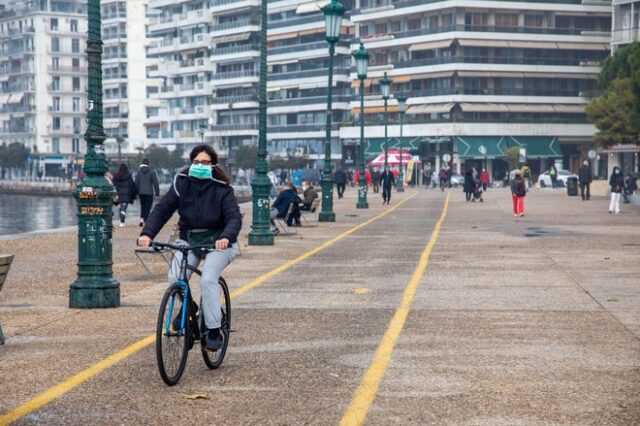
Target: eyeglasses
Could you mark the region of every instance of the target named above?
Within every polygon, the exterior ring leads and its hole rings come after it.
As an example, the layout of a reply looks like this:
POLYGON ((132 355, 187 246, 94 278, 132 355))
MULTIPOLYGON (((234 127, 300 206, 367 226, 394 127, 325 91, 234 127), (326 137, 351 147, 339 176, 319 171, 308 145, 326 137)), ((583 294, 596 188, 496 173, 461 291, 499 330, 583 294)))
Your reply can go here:
POLYGON ((194 165, 203 165, 208 166, 212 165, 212 162, 208 160, 193 160, 192 163, 194 165))

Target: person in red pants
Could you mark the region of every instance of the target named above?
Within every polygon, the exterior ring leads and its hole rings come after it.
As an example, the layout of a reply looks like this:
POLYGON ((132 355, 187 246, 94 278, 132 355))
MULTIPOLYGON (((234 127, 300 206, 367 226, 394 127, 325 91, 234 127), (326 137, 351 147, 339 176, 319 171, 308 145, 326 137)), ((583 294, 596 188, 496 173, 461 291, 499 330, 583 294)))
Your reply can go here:
POLYGON ((513 202, 513 209, 514 217, 520 217, 524 216, 524 198, 526 195, 526 185, 519 170, 514 171, 514 178, 511 183, 511 190, 513 202))

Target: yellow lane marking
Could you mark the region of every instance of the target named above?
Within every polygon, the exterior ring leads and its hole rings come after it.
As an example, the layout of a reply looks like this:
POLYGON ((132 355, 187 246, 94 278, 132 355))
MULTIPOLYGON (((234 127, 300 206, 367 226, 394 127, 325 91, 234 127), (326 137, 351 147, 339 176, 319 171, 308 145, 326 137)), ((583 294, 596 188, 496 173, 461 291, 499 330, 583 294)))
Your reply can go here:
POLYGON ((369 293, 372 290, 369 288, 357 288, 353 290, 353 293, 357 295, 361 295, 369 293))
POLYGON ((400 305, 394 314, 371 363, 354 395, 352 401, 341 419, 340 426, 346 426, 361 425, 364 421, 369 409, 375 398, 380 382, 383 377, 390 362, 395 344, 403 328, 418 286, 428 265, 429 257, 437 240, 440 230, 448 209, 450 193, 448 193, 441 215, 436 223, 430 239, 421 256, 418 265, 405 289, 400 305))
MULTIPOLYGON (((89 379, 120 361, 132 355, 155 342, 155 334, 143 339, 91 366, 61 383, 46 390, 37 396, 12 410, 0 416, 0 426, 5 426, 42 407, 80 385, 89 379)), ((230 297, 233 299, 250 290, 308 258, 314 255, 377 220, 387 215, 415 196, 416 192, 378 215, 360 224, 353 227, 334 238, 294 259, 251 281, 231 293, 230 297)))

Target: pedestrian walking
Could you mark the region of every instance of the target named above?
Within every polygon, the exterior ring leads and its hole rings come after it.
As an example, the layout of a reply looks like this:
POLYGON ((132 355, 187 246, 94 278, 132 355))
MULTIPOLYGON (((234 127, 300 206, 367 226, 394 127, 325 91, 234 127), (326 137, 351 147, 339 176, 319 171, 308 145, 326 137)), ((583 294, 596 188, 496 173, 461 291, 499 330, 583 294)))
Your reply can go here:
POLYGON ((609 180, 610 189, 611 195, 611 199, 609 209, 609 213, 619 214, 620 210, 620 205, 621 195, 625 188, 624 179, 622 174, 620 168, 615 166, 609 180))
POLYGON ((474 189, 474 182, 473 171, 468 169, 467 169, 465 173, 464 178, 463 190, 465 194, 465 198, 466 202, 468 202, 472 200, 474 189))
POLYGON ((513 209, 514 217, 520 217, 524 216, 524 199, 527 191, 525 182, 522 177, 520 170, 514 170, 514 177, 511 182, 511 189, 513 204, 513 209))
POLYGON ((442 192, 443 192, 445 187, 447 184, 448 176, 447 172, 444 167, 442 167, 438 175, 440 187, 442 192))
POLYGON ((335 172, 334 178, 336 185, 338 194, 338 198, 343 198, 344 193, 347 180, 347 176, 343 169, 341 168, 335 172))
POLYGON ((136 189, 141 205, 140 219, 139 226, 144 226, 152 207, 154 194, 159 197, 159 185, 156 173, 149 165, 149 160, 144 158, 135 179, 135 183, 136 189))
POLYGON ((481 173, 480 174, 480 182, 482 186, 483 191, 486 191, 489 183, 490 179, 488 171, 484 168, 483 168, 481 173))
POLYGON ((383 204, 389 204, 391 195, 391 191, 395 183, 395 179, 393 173, 389 169, 385 169, 382 173, 380 179, 380 185, 382 189, 383 204))
POLYGON ((581 194, 582 201, 590 200, 590 185, 592 181, 592 173, 590 165, 589 167, 589 163, 586 159, 580 168, 578 173, 580 190, 581 194))
POLYGON ((427 189, 431 186, 431 180, 432 170, 431 165, 429 162, 424 170, 423 183, 427 189))
POLYGON ((558 181, 557 170, 555 166, 556 165, 552 165, 549 170, 549 174, 551 181, 552 184, 552 188, 557 188, 558 186, 558 181))
POLYGON ((528 165, 524 164, 523 166, 522 164, 521 171, 522 177, 526 184, 527 189, 528 189, 532 186, 531 177, 531 171, 528 165))
POLYGON ((379 193, 379 185, 381 174, 379 170, 380 169, 375 168, 371 176, 373 187, 373 192, 375 193, 379 193))
POLYGON ((133 204, 137 194, 136 186, 127 165, 124 163, 120 165, 118 170, 113 177, 113 184, 117 193, 119 201, 119 216, 120 220, 119 227, 125 227, 127 207, 131 204, 133 204))

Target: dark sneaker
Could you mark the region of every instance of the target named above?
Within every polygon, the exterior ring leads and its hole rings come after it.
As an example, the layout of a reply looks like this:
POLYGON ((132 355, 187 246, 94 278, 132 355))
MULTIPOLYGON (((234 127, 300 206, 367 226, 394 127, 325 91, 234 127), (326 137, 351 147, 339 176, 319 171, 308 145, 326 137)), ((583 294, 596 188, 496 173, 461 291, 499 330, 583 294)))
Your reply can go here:
POLYGON ((209 329, 207 336, 205 348, 207 351, 214 352, 221 348, 223 343, 223 337, 221 333, 219 328, 215 329, 209 329))

